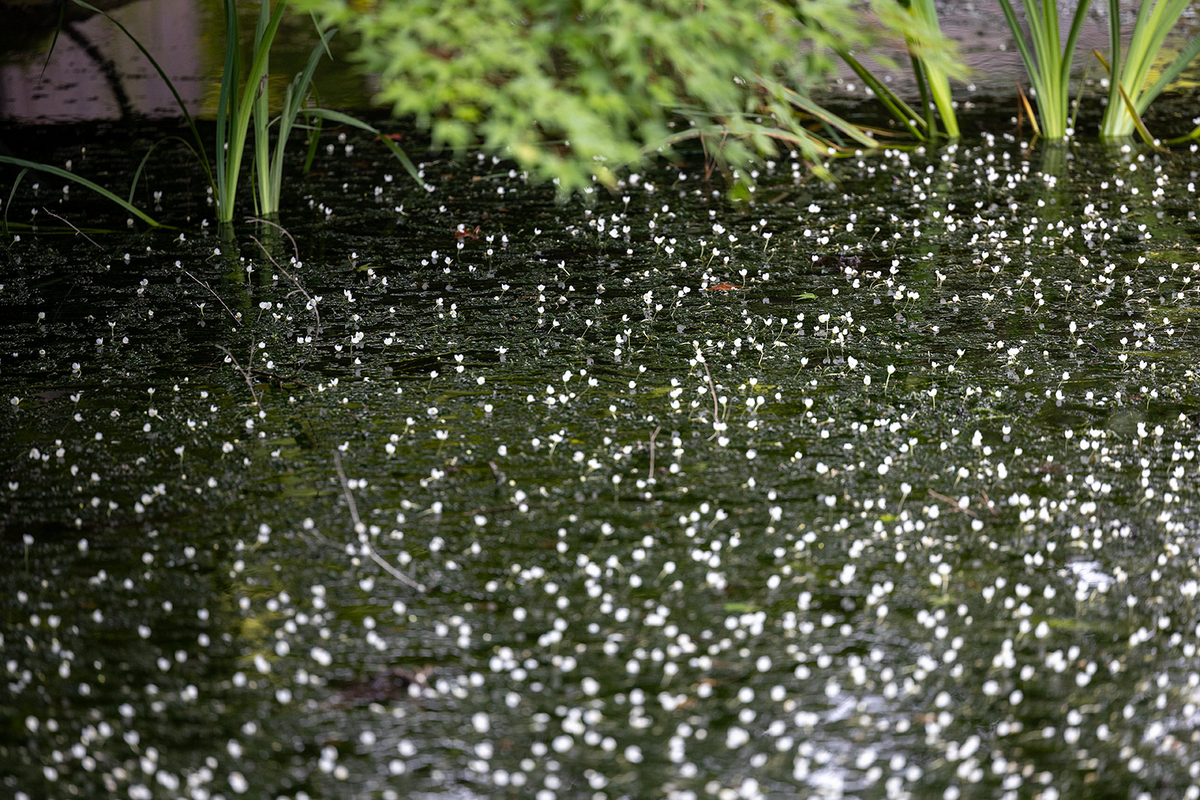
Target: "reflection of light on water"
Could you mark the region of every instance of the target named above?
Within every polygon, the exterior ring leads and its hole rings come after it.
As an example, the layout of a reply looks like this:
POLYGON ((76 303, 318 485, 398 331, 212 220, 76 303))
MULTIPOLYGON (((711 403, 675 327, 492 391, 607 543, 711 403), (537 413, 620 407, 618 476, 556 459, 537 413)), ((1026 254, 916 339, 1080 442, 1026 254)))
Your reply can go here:
POLYGON ((832 768, 824 768, 812 773, 809 779, 809 786, 816 791, 816 797, 831 800, 840 800, 844 793, 845 781, 844 770, 832 768))
POLYGON ((1068 564, 1068 569, 1077 581, 1076 588, 1076 596, 1082 600, 1094 592, 1105 592, 1115 583, 1115 579, 1101 570, 1100 562, 1090 561, 1075 561, 1068 564))

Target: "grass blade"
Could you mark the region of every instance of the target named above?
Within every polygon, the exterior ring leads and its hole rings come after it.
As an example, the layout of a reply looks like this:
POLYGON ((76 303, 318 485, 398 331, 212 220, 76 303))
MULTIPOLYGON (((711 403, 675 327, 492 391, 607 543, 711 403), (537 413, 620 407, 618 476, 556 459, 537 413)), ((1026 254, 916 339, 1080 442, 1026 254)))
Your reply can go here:
MULTIPOLYGON (((953 102, 948 73, 936 59, 921 57, 922 48, 916 47, 913 54, 918 60, 931 97, 943 124, 947 137, 952 140, 958 140, 961 135, 953 102)), ((932 0, 914 0, 911 11, 921 23, 921 36, 926 39, 941 35, 941 29, 936 10, 932 0)), ((930 133, 934 132, 934 127, 929 125, 930 133)))
POLYGON ((1200 53, 1200 34, 1191 40, 1188 45, 1162 73, 1156 82, 1140 94, 1135 104, 1140 113, 1144 113, 1150 104, 1170 83, 1174 82, 1200 53))
POLYGON ((10 210, 18 188, 23 178, 29 172, 28 168, 24 168, 18 174, 14 182, 9 195, 8 200, 4 207, 3 226, 4 234, 7 238, 10 234, 8 219, 9 210, 10 210))
MULTIPOLYGON (((308 132, 307 150, 303 168, 303 172, 307 175, 310 171, 316 155, 319 145, 320 134, 323 128, 323 121, 317 117, 313 117, 314 123, 305 126, 308 132)), ((313 86, 313 94, 316 95, 316 90, 313 86)))
POLYGON ((18 158, 0 155, 0 163, 5 163, 31 170, 43 172, 66 179, 93 191, 117 204, 152 227, 169 227, 158 222, 143 212, 134 205, 105 188, 89 180, 55 166, 41 164, 18 158))
MULTIPOLYGON (((1064 98, 1066 98, 1069 87, 1070 73, 1073 63, 1076 46, 1091 0, 1080 0, 1075 12, 1062 57, 1062 62, 1060 66, 1060 80, 1064 98)), ((1057 12, 1053 13, 1057 21, 1057 12)), ((1055 3, 1048 3, 1049 6, 1055 3)))
MULTIPOLYGON (((253 42, 253 52, 256 60, 262 54, 262 75, 258 80, 252 108, 252 124, 254 131, 253 148, 254 156, 253 167, 256 210, 259 215, 273 215, 277 210, 277 203, 273 203, 274 194, 271 190, 270 145, 269 130, 272 122, 269 105, 269 73, 270 40, 263 40, 270 21, 270 0, 260 0, 259 11, 253 42)), ((277 9, 285 4, 280 0, 277 9)))
POLYGON ((178 136, 170 136, 165 139, 161 140, 150 147, 146 154, 140 162, 134 174, 131 184, 128 197, 128 202, 133 203, 135 191, 141 175, 151 155, 158 146, 172 140, 178 141, 194 153, 194 155, 198 155, 196 151, 188 141, 178 136))
POLYGON ((50 47, 47 52, 39 78, 44 77, 45 71, 48 67, 51 58, 62 30, 65 18, 66 2, 59 5, 58 17, 50 47))
POLYGON ((840 51, 839 55, 843 60, 868 87, 896 120, 908 130, 910 135, 922 141, 927 137, 921 128, 925 123, 913 109, 847 51, 840 51))
POLYGON ((279 125, 275 150, 269 168, 269 203, 263 206, 269 209, 267 213, 277 213, 281 197, 283 162, 285 147, 302 106, 309 93, 315 71, 323 54, 329 53, 328 41, 336 34, 336 29, 325 32, 318 29, 320 41, 313 49, 309 57, 304 70, 296 76, 286 90, 283 107, 279 119, 279 125))
POLYGON ((865 134, 856 126, 829 111, 798 92, 787 87, 780 87, 784 98, 801 110, 822 122, 842 132, 850 138, 862 145, 871 148, 877 147, 877 142, 865 134))
POLYGON ((1200 124, 1189 133, 1177 138, 1169 140, 1165 143, 1170 146, 1174 146, 1189 141, 1200 140, 1200 124))
MULTIPOLYGON (((246 82, 239 99, 236 86, 230 87, 229 105, 233 105, 236 99, 236 112, 229 117, 227 146, 228 156, 225 166, 225 190, 223 198, 226 206, 220 210, 220 222, 231 222, 233 215, 234 197, 252 114, 261 83, 265 77, 270 47, 281 20, 286 3, 280 1, 264 27, 261 37, 256 35, 258 44, 251 67, 246 76, 246 82)), ((236 18, 233 0, 226 0, 227 20, 231 14, 236 18)), ((231 34, 227 27, 227 37, 231 34)))
POLYGON ((1121 87, 1120 92, 1123 100, 1132 119, 1135 128, 1144 142, 1148 145, 1156 150, 1161 150, 1163 149, 1154 138, 1146 127, 1137 110, 1133 100, 1126 91, 1124 87, 1121 87))
POLYGON ((999 0, 1003 14, 1014 37, 1028 76, 1033 82, 1037 73, 1037 65, 1029 49, 1014 10, 1009 0, 999 0))
POLYGON ((73 0, 75 4, 85 9, 102 15, 114 24, 135 46, 146 58, 159 75, 174 98, 188 126, 197 145, 196 151, 201 157, 201 164, 211 185, 213 181, 212 170, 203 146, 203 140, 194 121, 181 97, 175 87, 159 64, 137 38, 120 22, 106 12, 82 0, 73 0))
POLYGON ((218 220, 221 224, 232 221, 234 196, 236 192, 239 164, 231 169, 228 147, 231 138, 233 122, 238 117, 238 98, 237 91, 240 80, 240 62, 239 25, 234 0, 224 0, 225 22, 225 59, 218 102, 216 138, 215 145, 217 202, 218 220))
POLYGON ((1041 131, 1037 117, 1023 89, 1018 84, 1019 101, 1024 109, 1026 114, 1030 117, 1031 125, 1035 136, 1041 136, 1041 131))
POLYGON ((403 150, 396 143, 380 132, 377 128, 344 113, 330 109, 318 108, 302 109, 301 114, 308 117, 351 126, 375 135, 392 153, 401 163, 413 179, 421 184, 422 180, 415 165, 403 150))

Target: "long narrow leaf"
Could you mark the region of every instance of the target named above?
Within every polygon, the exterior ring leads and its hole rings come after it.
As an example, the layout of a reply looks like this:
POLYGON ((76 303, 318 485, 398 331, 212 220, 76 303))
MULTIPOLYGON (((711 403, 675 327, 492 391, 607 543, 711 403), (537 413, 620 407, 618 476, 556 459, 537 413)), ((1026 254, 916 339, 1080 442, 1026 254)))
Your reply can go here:
POLYGON ((31 170, 43 172, 66 179, 93 191, 119 205, 127 211, 153 227, 168 227, 158 222, 124 199, 105 188, 93 182, 58 167, 34 162, 18 158, 0 155, 0 163, 5 163, 31 170))
POLYGON ((926 124, 913 109, 847 51, 837 53, 843 60, 868 87, 884 105, 895 120, 905 127, 913 137, 923 141, 926 137, 924 132, 919 126, 926 124))
MULTIPOLYGON (((937 60, 920 57, 919 61, 929 93, 941 119, 947 136, 952 140, 957 140, 961 136, 951 92, 948 73, 937 60)), ((912 12, 923 24, 926 36, 942 32, 933 0, 914 0, 911 6, 912 12)), ((935 129, 930 123, 929 128, 932 133, 935 129)), ((914 56, 922 51, 914 49, 914 56)))
POLYGON ((1025 41, 1021 27, 1009 0, 999 0, 1003 14, 1014 37, 1028 76, 1033 80, 1037 72, 1037 65, 1025 41))
POLYGON ((1189 133, 1177 138, 1169 140, 1165 143, 1169 146, 1174 146, 1186 142, 1200 139, 1200 124, 1189 133))
MULTIPOLYGON (((246 82, 237 105, 236 114, 232 119, 229 129, 226 194, 227 207, 221 211, 222 222, 232 221, 234 193, 247 138, 250 120, 260 83, 265 76, 269 50, 278 27, 286 4, 282 0, 277 5, 259 40, 252 65, 246 76, 246 82)), ((236 95, 236 89, 231 92, 230 102, 236 95)), ((232 4, 232 0, 225 1, 232 4)))
POLYGON ((935 125, 927 77, 922 61, 915 56, 910 54, 910 63, 918 89, 920 105, 924 118, 923 122, 930 135, 935 135, 937 130, 935 125))
MULTIPOLYGON (((823 154, 834 148, 830 142, 817 135, 810 132, 801 135, 776 127, 759 126, 748 122, 747 128, 758 128, 757 132, 765 138, 778 140, 795 146, 807 153, 815 154, 819 145, 823 154)), ((719 126, 704 128, 697 126, 669 135, 647 144, 643 149, 643 154, 658 153, 682 142, 722 133, 723 129, 719 126)), ((809 169, 821 179, 832 181, 834 177, 815 157, 808 160, 809 169)))
POLYGON ((207 181, 211 184, 213 180, 213 174, 204 149, 203 140, 194 121, 181 97, 172 82, 159 64, 141 43, 123 24, 106 12, 82 0, 73 0, 76 4, 85 9, 102 15, 118 27, 125 35, 146 58, 157 72, 174 98, 190 130, 197 147, 196 151, 201 157, 201 164, 206 174, 207 181))
POLYGON ((1110 74, 1109 102, 1102 121, 1101 134, 1103 138, 1121 138, 1129 136, 1135 129, 1141 134, 1144 127, 1140 117, 1168 85, 1175 80, 1200 53, 1200 36, 1194 37, 1151 86, 1146 87, 1147 80, 1167 37, 1188 5, 1187 0, 1160 0, 1141 4, 1126 56, 1122 58, 1116 13, 1119 8, 1119 0, 1109 0, 1110 30, 1113 64, 1110 74))
POLYGON ((1105 137, 1105 132, 1109 125, 1110 113, 1115 113, 1115 109, 1119 96, 1119 74, 1121 69, 1122 49, 1120 22, 1120 0, 1108 0, 1110 51, 1111 66, 1098 51, 1093 51, 1096 56, 1109 74, 1109 86, 1108 103, 1101 127, 1101 135, 1105 137))
POLYGON ((136 188, 142 173, 151 155, 158 146, 172 140, 175 140, 181 143, 196 155, 196 151, 188 141, 178 136, 170 136, 153 144, 139 163, 132 179, 128 196, 128 202, 133 203, 136 188))
POLYGON ((307 96, 318 64, 323 54, 329 52, 328 41, 336 33, 336 29, 326 32, 318 30, 320 41, 313 49, 302 73, 298 75, 286 89, 284 103, 279 119, 276 145, 270 166, 269 183, 269 213, 277 213, 281 197, 283 162, 285 148, 301 107, 307 96))
POLYGON ((58 17, 50 47, 47 52, 39 78, 44 77, 45 71, 48 67, 50 60, 58 41, 65 19, 66 3, 59 3, 58 17))
POLYGON ((1002 11, 1019 49, 1037 100, 1037 117, 1033 117, 1036 131, 1039 118, 1041 132, 1050 140, 1058 141, 1066 136, 1070 103, 1069 84, 1074 53, 1090 0, 1079 0, 1065 44, 1061 42, 1057 3, 1053 0, 1024 0, 1023 4, 1028 25, 1032 52, 1009 0, 1000 0, 1002 11))
POLYGON ((218 221, 224 224, 232 220, 234 199, 240 165, 240 155, 235 165, 230 162, 232 154, 228 151, 234 122, 238 116, 238 90, 240 79, 240 60, 239 27, 235 0, 224 0, 225 30, 225 59, 218 101, 216 140, 215 145, 218 221))
MULTIPOLYGON (((1068 87, 1076 46, 1091 0, 1081 0, 1076 8, 1068 38, 1062 56, 1062 63, 1060 67, 1060 80, 1065 95, 1068 87)), ((1054 16, 1057 20, 1057 11, 1054 16)), ((1049 6, 1055 3, 1048 3, 1049 6)))
POLYGON ((376 128, 364 122, 346 114, 331 109, 317 108, 311 108, 300 111, 305 116, 351 126, 375 135, 393 154, 401 163, 413 179, 419 182, 422 180, 416 167, 407 154, 394 142, 383 134, 376 128))
POLYGON ((10 210, 18 188, 23 178, 29 172, 28 168, 23 168, 18 174, 13 183, 7 202, 4 207, 3 226, 4 236, 9 236, 9 230, 8 215, 10 210))
POLYGON ((306 126, 308 130, 308 144, 303 168, 303 172, 307 175, 310 171, 318 150, 320 141, 320 134, 323 129, 322 119, 314 117, 315 124, 306 126))
POLYGON ((1071 107, 1072 111, 1069 122, 1069 128, 1074 131, 1077 130, 1076 123, 1084 91, 1087 85, 1091 64, 1091 59, 1087 60, 1083 76, 1080 81, 1074 102, 1071 107))
POLYGON ((1145 125, 1137 111, 1134 102, 1122 86, 1121 89, 1121 96, 1133 120, 1135 128, 1144 142, 1148 145, 1157 150, 1163 149, 1156 141, 1145 125))
POLYGON ((1026 114, 1030 117, 1031 125, 1033 129, 1035 136, 1041 136, 1041 131, 1037 117, 1025 93, 1022 88, 1018 85, 1019 101, 1025 110, 1026 114))
MULTIPOLYGON (((260 0, 259 13, 253 43, 253 51, 257 60, 262 54, 262 76, 258 79, 252 107, 252 124, 254 131, 253 150, 254 154, 253 169, 257 190, 255 194, 257 215, 273 215, 278 209, 273 207, 274 194, 271 190, 271 162, 269 129, 271 124, 269 101, 269 63, 271 40, 263 41, 270 19, 270 0, 260 0)), ((279 0, 277 8, 284 6, 284 0, 279 0)))
POLYGON ((878 143, 861 132, 858 127, 827 110, 798 92, 787 87, 781 87, 783 97, 798 108, 824 123, 829 125, 841 131, 861 145, 872 148, 878 143))
POLYGON ((1183 72, 1200 54, 1200 35, 1196 35, 1179 55, 1161 74, 1157 81, 1139 95, 1135 100, 1135 104, 1140 113, 1144 113, 1150 104, 1167 86, 1178 78, 1183 72))

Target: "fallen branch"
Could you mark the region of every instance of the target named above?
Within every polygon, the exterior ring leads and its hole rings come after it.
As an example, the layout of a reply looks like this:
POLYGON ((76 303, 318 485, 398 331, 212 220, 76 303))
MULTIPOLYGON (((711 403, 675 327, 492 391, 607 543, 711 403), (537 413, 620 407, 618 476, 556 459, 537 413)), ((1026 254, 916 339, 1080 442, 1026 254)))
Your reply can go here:
POLYGON ((53 212, 43 206, 43 211, 52 216, 61 220, 75 231, 78 235, 82 236, 97 248, 101 247, 97 243, 77 227, 64 217, 53 212))

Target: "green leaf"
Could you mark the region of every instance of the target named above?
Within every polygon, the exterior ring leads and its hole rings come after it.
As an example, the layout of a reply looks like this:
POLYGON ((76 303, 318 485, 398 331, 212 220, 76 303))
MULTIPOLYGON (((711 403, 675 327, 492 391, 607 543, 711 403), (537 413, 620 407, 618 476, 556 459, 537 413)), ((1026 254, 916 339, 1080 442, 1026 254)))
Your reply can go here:
POLYGON ((34 162, 18 158, 0 155, 0 163, 5 163, 31 170, 43 172, 66 179, 97 193, 117 204, 152 227, 169 227, 158 222, 124 199, 95 183, 58 167, 34 162))

